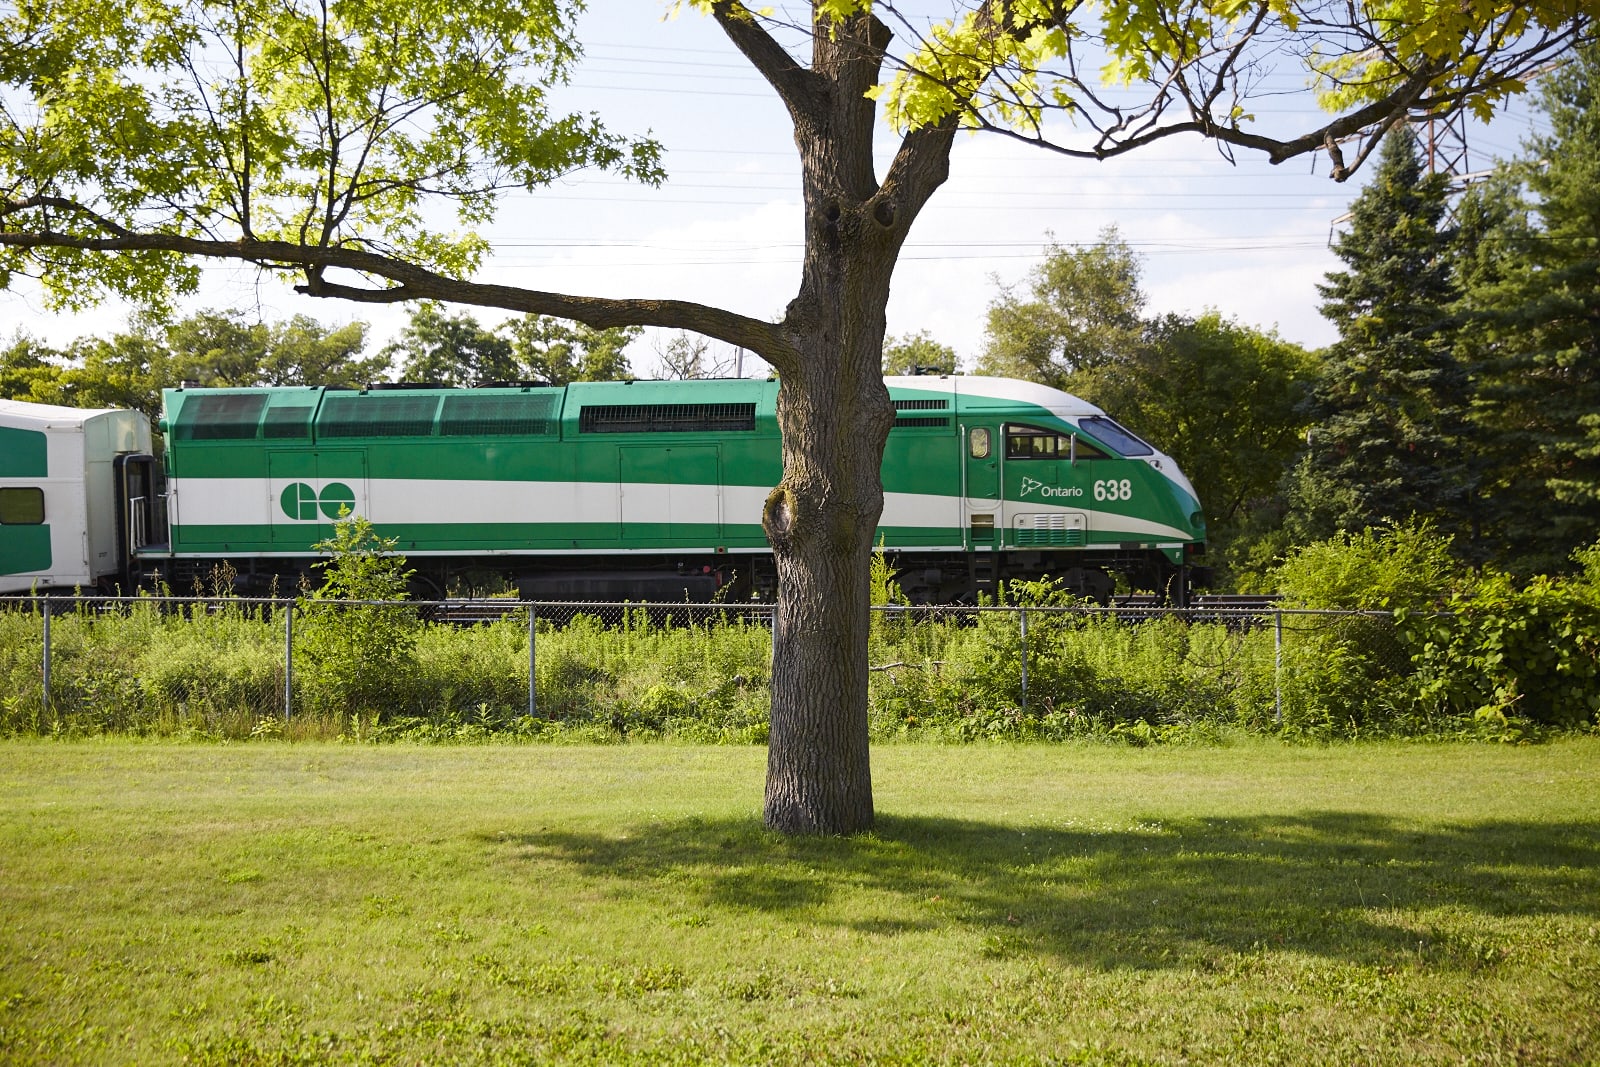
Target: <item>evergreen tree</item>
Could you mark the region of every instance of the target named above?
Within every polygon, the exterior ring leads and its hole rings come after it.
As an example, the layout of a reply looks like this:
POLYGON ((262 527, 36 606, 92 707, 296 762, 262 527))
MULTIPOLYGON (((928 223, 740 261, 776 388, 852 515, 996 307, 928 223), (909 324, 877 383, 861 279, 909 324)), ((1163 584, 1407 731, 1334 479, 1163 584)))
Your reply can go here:
POLYGON ((1541 104, 1549 122, 1548 133, 1527 142, 1524 161, 1507 169, 1531 193, 1531 201, 1491 214, 1483 242, 1485 264, 1469 279, 1470 341, 1479 383, 1473 419, 1491 454, 1490 485, 1496 505, 1489 533, 1506 564, 1521 574, 1565 567, 1574 548, 1590 542, 1600 525, 1600 241, 1600 50, 1590 46, 1540 83, 1541 104))
POLYGON ((1474 466, 1465 451, 1468 376, 1454 351, 1452 307, 1458 295, 1452 271, 1452 230, 1443 226, 1447 205, 1447 179, 1424 173, 1414 134, 1402 127, 1387 137, 1376 174, 1352 205, 1351 227, 1333 246, 1348 269, 1326 276, 1322 313, 1339 328, 1340 338, 1325 354, 1323 375, 1308 401, 1307 413, 1314 420, 1303 460, 1291 477, 1289 531, 1296 541, 1305 542, 1415 516, 1430 521, 1464 547, 1473 541, 1474 466))

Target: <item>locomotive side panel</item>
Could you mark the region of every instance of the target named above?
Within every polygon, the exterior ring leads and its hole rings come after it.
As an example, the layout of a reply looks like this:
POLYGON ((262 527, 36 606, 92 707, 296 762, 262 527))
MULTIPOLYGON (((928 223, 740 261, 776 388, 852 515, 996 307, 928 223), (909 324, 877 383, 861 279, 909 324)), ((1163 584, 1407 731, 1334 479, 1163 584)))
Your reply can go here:
MULTIPOLYGON (((302 389, 202 390, 169 394, 170 470, 175 497, 173 555, 199 560, 225 555, 266 573, 305 567, 343 509, 362 514, 441 585, 470 567, 495 571, 545 595, 680 589, 677 576, 694 576, 694 595, 710 595, 733 575, 772 570, 759 518, 766 495, 781 476, 781 445, 775 418, 777 382, 729 381, 578 383, 562 388, 335 390, 302 389)), ((1186 580, 1186 567, 1204 541, 1203 516, 1177 465, 1078 398, 1033 384, 997 378, 892 378, 887 383, 898 414, 883 455, 884 509, 875 538, 898 562, 902 583, 920 600, 967 599, 1005 579, 1069 575, 1072 588, 1103 596, 1117 572, 1139 587, 1159 589, 1186 580)))

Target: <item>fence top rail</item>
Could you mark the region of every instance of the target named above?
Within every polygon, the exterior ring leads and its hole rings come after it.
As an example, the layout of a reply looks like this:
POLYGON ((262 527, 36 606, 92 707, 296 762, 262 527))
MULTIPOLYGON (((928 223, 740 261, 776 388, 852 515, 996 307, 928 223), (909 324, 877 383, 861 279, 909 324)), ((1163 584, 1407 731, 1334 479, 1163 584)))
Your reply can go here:
POLYGON ((0 596, 0 603, 26 605, 45 603, 53 604, 153 604, 172 603, 191 604, 202 603, 262 605, 290 605, 298 602, 293 598, 244 597, 205 595, 175 596, 171 595, 129 596, 93 594, 58 595, 54 594, 13 594, 0 596))
MULTIPOLYGON (((0 605, 33 606, 44 604, 102 605, 139 604, 218 605, 294 607, 399 607, 452 610, 503 608, 506 612, 527 610, 574 611, 683 611, 691 613, 746 613, 762 617, 776 611, 776 604, 757 602, 718 603, 633 601, 529 601, 511 598, 451 598, 440 600, 367 600, 199 595, 124 596, 89 594, 61 595, 15 594, 0 596, 0 605)), ((1070 605, 889 605, 872 605, 871 612, 890 615, 929 616, 988 613, 1070 615, 1243 619, 1297 616, 1393 618, 1395 612, 1365 609, 1290 608, 1273 605, 1250 606, 1070 605)), ((1450 613, 1431 612, 1428 617, 1443 617, 1450 613)))
POLYGON ((719 603, 632 601, 529 601, 511 598, 423 600, 419 599, 385 600, 305 597, 258 597, 204 594, 131 596, 91 594, 0 594, 0 604, 35 605, 43 603, 57 605, 152 604, 264 605, 279 606, 363 606, 460 609, 503 607, 510 611, 528 608, 634 610, 686 610, 706 612, 740 611, 767 614, 774 610, 775 604, 754 602, 719 603))

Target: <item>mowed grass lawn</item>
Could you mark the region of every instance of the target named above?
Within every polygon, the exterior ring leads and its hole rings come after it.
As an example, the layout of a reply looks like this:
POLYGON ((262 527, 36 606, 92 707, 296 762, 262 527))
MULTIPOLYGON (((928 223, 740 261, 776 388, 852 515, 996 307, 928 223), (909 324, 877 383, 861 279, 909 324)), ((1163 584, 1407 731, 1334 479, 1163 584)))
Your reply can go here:
POLYGON ((1600 737, 1526 748, 1412 744, 1293 748, 1262 742, 1207 749, 887 746, 874 751, 880 828, 860 839, 778 839, 759 828, 763 750, 637 745, 597 748, 3 743, 0 747, 0 1063, 636 1063, 1592 1063, 1600 1061, 1600 737))

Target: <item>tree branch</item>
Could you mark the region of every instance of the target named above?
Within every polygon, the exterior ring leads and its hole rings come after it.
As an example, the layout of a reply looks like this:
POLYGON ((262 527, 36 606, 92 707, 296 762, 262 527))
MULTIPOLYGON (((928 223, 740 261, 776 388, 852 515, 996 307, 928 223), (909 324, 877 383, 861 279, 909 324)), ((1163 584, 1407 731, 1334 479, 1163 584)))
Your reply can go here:
MULTIPOLYGON (((48 232, 0 232, 0 247, 27 249, 65 248, 93 252, 140 251, 243 261, 269 268, 305 270, 306 281, 294 288, 303 295, 377 304, 431 299, 569 319, 600 329, 636 325, 688 330, 755 351, 782 354, 793 350, 778 325, 690 301, 585 297, 459 280, 390 257, 345 247, 320 247, 281 241, 249 240, 227 241, 202 240, 173 234, 124 232, 118 236, 95 238, 48 232), (346 269, 397 283, 391 287, 370 289, 326 281, 322 272, 329 268, 346 269)), ((24 202, 0 203, 0 218, 25 208, 24 202)))
POLYGON ((950 150, 959 127, 959 116, 952 114, 946 116, 936 125, 917 128, 907 133, 890 165, 882 186, 887 194, 899 193, 900 209, 907 219, 914 219, 933 194, 948 179, 950 150))
POLYGON ((825 86, 814 73, 801 65, 758 24, 756 15, 738 0, 718 0, 712 10, 712 16, 730 40, 773 88, 794 118, 814 114, 825 86))
MULTIPOLYGON (((1042 68, 1022 71, 1030 77, 1052 78, 1072 91, 1068 102, 1046 103, 1030 82, 1011 78, 1002 64, 975 85, 972 65, 985 55, 984 44, 1009 37, 1020 41, 1039 29, 1067 27, 1078 0, 1031 8, 1023 17, 1012 0, 994 0, 977 8, 975 43, 942 51, 924 42, 934 62, 901 63, 902 77, 923 79, 944 89, 965 124, 1072 158, 1104 159, 1134 151, 1176 134, 1197 134, 1215 141, 1231 159, 1232 147, 1262 152, 1275 164, 1367 133, 1369 137, 1347 167, 1331 149, 1332 176, 1341 182, 1358 168, 1385 131, 1403 121, 1452 113, 1474 95, 1523 78, 1564 48, 1592 36, 1590 18, 1580 15, 1555 27, 1518 35, 1505 23, 1493 23, 1469 34, 1460 64, 1467 73, 1461 80, 1439 85, 1439 77, 1455 64, 1449 57, 1402 56, 1349 0, 1335 0, 1330 7, 1347 9, 1344 19, 1324 22, 1300 4, 1301 27, 1356 42, 1346 45, 1345 55, 1371 54, 1398 72, 1398 82, 1380 98, 1328 119, 1305 134, 1288 138, 1265 135, 1244 128, 1233 113, 1217 114, 1231 84, 1234 104, 1243 105, 1238 79, 1254 67, 1252 46, 1270 50, 1271 4, 1253 3, 1243 22, 1199 51, 1157 56, 1145 76, 1154 95, 1131 111, 1101 98, 1078 72, 1076 49, 1069 43, 1060 56, 1069 70, 1061 75, 1042 68), (1062 109, 1094 131, 1094 136, 1078 141, 1056 141, 1042 128, 1041 114, 1062 109), (942 75, 939 54, 950 56, 950 77, 942 75), (1166 116, 1186 105, 1187 115, 1166 116)), ((893 0, 880 0, 880 7, 894 12, 893 0)), ((1168 28, 1174 37, 1183 37, 1176 24, 1168 28)))
MULTIPOLYGON (((1434 72, 1419 72, 1391 94, 1295 138, 1284 140, 1250 132, 1237 126, 1220 126, 1207 119, 1195 119, 1158 126, 1126 139, 1115 140, 1111 131, 1091 148, 1072 148, 1039 135, 1027 135, 976 115, 979 128, 1073 158, 1107 159, 1131 152, 1178 134, 1197 134, 1228 145, 1247 148, 1264 153, 1274 165, 1376 126, 1386 129, 1416 106, 1427 88, 1434 72)), ((1345 167, 1336 160, 1331 175, 1337 181, 1344 181, 1368 155, 1364 150, 1354 166, 1345 167)))
MULTIPOLYGON (((100 228, 117 237, 128 237, 132 233, 110 219, 75 201, 66 198, 48 195, 36 195, 19 200, 0 200, 0 220, 37 208, 53 208, 65 214, 82 216, 100 228)), ((0 231, 0 244, 9 243, 6 239, 12 235, 0 231)))

